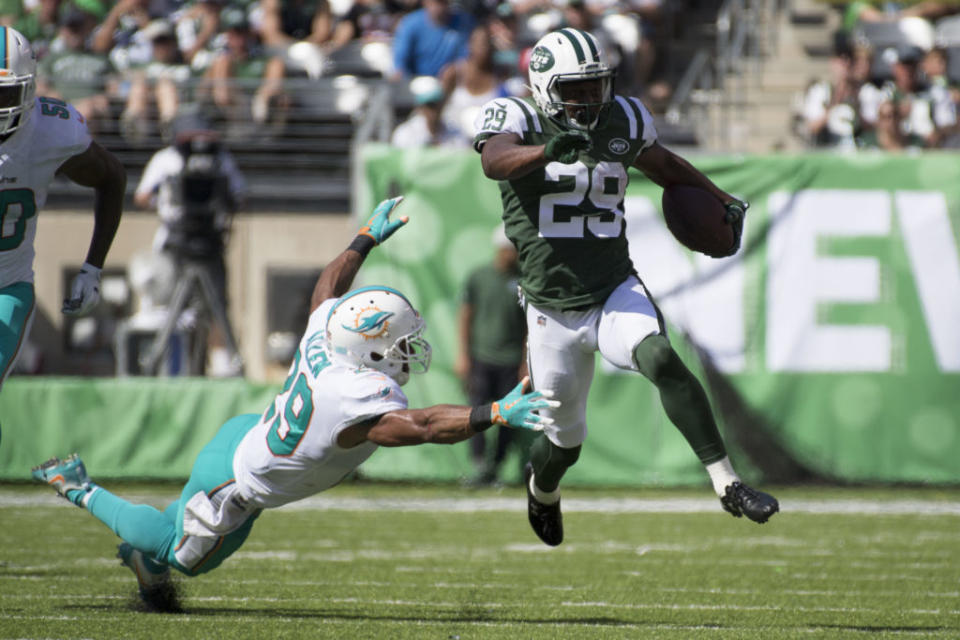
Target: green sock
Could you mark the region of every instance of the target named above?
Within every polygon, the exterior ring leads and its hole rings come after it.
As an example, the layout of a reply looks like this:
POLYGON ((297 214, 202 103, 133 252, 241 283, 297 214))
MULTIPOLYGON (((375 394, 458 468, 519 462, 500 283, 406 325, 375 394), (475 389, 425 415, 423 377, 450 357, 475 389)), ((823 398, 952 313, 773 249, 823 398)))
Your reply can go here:
POLYGON ((541 434, 533 443, 530 451, 536 486, 546 492, 551 492, 556 490, 562 477, 567 469, 576 463, 582 446, 571 448, 561 448, 551 442, 546 436, 541 434))
POLYGON ((658 389, 663 407, 671 422, 679 429, 703 464, 711 463, 726 457, 726 451, 703 387, 672 348, 665 336, 658 334, 646 337, 634 350, 634 359, 642 374, 650 380, 658 389))

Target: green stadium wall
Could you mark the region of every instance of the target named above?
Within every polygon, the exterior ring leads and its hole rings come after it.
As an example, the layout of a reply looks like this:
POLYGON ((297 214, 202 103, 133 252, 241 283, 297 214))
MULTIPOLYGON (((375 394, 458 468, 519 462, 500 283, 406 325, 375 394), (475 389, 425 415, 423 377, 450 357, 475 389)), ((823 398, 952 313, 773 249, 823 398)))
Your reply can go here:
MULTIPOLYGON (((715 260, 688 252, 670 237, 659 213, 660 189, 635 173, 624 204, 634 264, 668 319, 674 344, 709 391, 734 462, 746 477, 771 482, 801 481, 958 483, 960 474, 960 164, 951 155, 811 155, 700 157, 694 162, 723 188, 751 202, 743 249, 735 259, 715 260)), ((12 378, 0 393, 0 479, 26 479, 30 466, 51 456, 80 451, 94 477, 186 477, 195 454, 225 419, 237 413, 263 411, 277 387, 240 381, 12 378)), ((464 401, 464 392, 452 371, 459 288, 470 270, 493 257, 489 239, 501 212, 497 185, 483 177, 476 154, 441 150, 402 151, 372 144, 364 149, 357 209, 363 213, 384 197, 404 193, 410 224, 369 257, 357 284, 383 283, 405 291, 424 313, 435 355, 431 371, 407 384, 411 406, 464 401)), ((706 484, 706 475, 682 438, 664 416, 654 388, 639 376, 614 370, 599 357, 588 409, 589 435, 578 464, 566 476, 569 484, 642 486, 706 484)), ((361 469, 368 478, 450 482, 472 473, 466 443, 452 446, 433 445, 379 450, 361 469)), ((521 454, 513 452, 503 479, 517 479, 521 454)))

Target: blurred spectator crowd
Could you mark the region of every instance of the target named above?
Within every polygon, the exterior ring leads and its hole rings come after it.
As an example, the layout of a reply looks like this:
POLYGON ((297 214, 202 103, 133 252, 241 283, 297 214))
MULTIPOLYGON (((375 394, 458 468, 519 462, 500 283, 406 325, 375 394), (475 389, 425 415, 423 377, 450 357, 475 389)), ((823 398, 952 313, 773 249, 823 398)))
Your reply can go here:
POLYGON ((666 0, 464 0, 460 4, 445 0, 117 0, 0 0, 0 23, 19 29, 32 43, 39 60, 38 93, 71 101, 87 119, 94 135, 106 128, 116 129, 130 144, 165 135, 183 106, 198 107, 219 126, 242 137, 282 129, 295 95, 289 90, 289 78, 310 79, 345 74, 388 79, 409 89, 416 121, 396 138, 403 144, 469 144, 474 110, 491 97, 526 94, 525 66, 531 45, 545 32, 567 25, 591 31, 602 41, 619 71, 618 92, 645 96, 657 106, 669 96, 669 85, 657 76, 663 38, 657 38, 666 0))
POLYGON ((811 82, 796 109, 797 132, 810 146, 846 149, 878 149, 894 151, 907 149, 960 148, 960 126, 957 115, 960 104, 960 4, 953 2, 924 1, 903 6, 896 3, 858 1, 842 7, 842 27, 835 35, 829 78, 811 82))

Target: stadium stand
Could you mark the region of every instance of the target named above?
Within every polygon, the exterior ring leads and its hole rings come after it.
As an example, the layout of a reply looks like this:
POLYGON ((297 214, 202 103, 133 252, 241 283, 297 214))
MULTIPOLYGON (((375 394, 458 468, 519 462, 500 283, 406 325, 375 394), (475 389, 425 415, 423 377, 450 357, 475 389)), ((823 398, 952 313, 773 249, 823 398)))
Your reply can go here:
MULTIPOLYGON (((206 49, 198 52, 195 46, 203 26, 188 18, 195 3, 188 3, 177 12, 161 16, 175 23, 181 51, 191 52, 191 77, 177 82, 182 107, 207 109, 251 184, 247 211, 275 210, 345 212, 350 209, 352 148, 366 141, 387 141, 392 125, 406 118, 414 106, 414 95, 407 83, 388 80, 391 56, 389 39, 379 34, 369 38, 357 37, 328 50, 321 60, 323 75, 309 74, 290 61, 290 52, 264 46, 263 55, 283 57, 288 63, 283 92, 289 106, 281 122, 232 126, 212 108, 206 67, 225 44, 225 32, 234 18, 222 18, 206 49), (385 94, 390 100, 371 99, 385 94)), ((721 5, 703 0, 686 0, 680 3, 641 2, 643 11, 581 3, 603 13, 619 56, 626 52, 630 69, 637 65, 629 48, 644 45, 654 64, 643 72, 648 81, 639 85, 628 76, 621 77, 621 87, 639 86, 656 118, 661 139, 672 146, 720 149, 731 142, 717 136, 734 105, 723 96, 744 99, 724 77, 746 74, 741 60, 764 55, 775 32, 776 3, 769 0, 728 0, 721 5), (722 107, 719 117, 701 118, 703 107, 715 112, 717 104, 722 107), (748 31, 762 26, 760 35, 748 31)), ((524 80, 517 71, 524 64, 523 52, 544 30, 562 24, 566 3, 533 3, 527 13, 519 13, 520 3, 473 7, 476 15, 498 21, 494 42, 514 38, 509 48, 498 51, 498 61, 504 65, 506 85, 512 93, 522 89, 524 80)), ((135 185, 150 154, 165 144, 163 122, 139 128, 149 134, 131 137, 129 123, 121 125, 130 85, 118 70, 106 81, 109 109, 97 124, 98 140, 121 159, 129 173, 129 184, 135 185)), ((115 48, 107 57, 117 61, 120 49, 128 55, 139 46, 138 31, 146 32, 158 16, 150 14, 139 27, 134 21, 116 25, 115 48)), ((62 181, 51 192, 49 207, 72 207, 89 194, 62 181)), ((226 2, 221 15, 242 10, 257 31, 258 2, 246 5, 226 2)), ((335 18, 360 20, 349 2, 331 4, 335 18)), ((258 78, 235 77, 237 88, 248 95, 256 90, 258 78)), ((151 12, 153 4, 129 0, 125 4, 151 12)), ((76 12, 75 0, 61 3, 61 11, 76 12)), ((396 13, 408 12, 413 6, 389 4, 396 13)), ((152 106, 144 117, 158 119, 157 108, 152 106)), ((100 22, 118 23, 104 10, 100 22)), ((105 36, 94 30, 90 38, 102 43, 105 36)), ((17 16, 7 16, 6 22, 16 24, 17 16)), ((55 38, 48 48, 57 49, 55 38)))
POLYGON ((888 140, 888 147, 880 143, 879 148, 955 148, 958 137, 957 111, 960 106, 960 17, 953 15, 959 8, 946 7, 928 17, 913 14, 908 7, 879 14, 872 12, 852 17, 846 14, 844 24, 836 30, 830 60, 829 80, 825 70, 810 82, 804 96, 797 101, 796 133, 809 147, 878 148, 878 138, 888 140), (879 113, 896 121, 899 136, 888 132, 880 135, 879 113))

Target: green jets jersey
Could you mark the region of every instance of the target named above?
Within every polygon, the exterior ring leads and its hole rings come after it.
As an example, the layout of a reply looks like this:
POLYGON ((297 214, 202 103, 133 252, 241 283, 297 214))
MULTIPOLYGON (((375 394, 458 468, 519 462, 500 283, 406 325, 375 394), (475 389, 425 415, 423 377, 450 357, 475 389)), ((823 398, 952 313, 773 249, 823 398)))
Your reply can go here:
MULTIPOLYGON (((623 205, 628 178, 627 171, 639 154, 657 139, 651 115, 638 99, 616 96, 602 129, 590 133, 593 145, 572 164, 553 162, 518 179, 500 181, 505 232, 518 248, 521 273, 520 283, 526 299, 537 306, 563 310, 601 304, 616 287, 634 271, 626 241, 623 205)), ((479 152, 488 138, 501 133, 517 133, 527 145, 541 145, 566 129, 538 109, 531 98, 497 98, 485 104, 477 116, 474 146, 479 152)))

